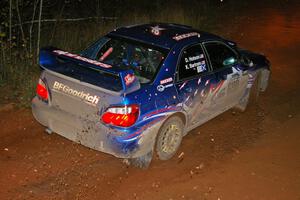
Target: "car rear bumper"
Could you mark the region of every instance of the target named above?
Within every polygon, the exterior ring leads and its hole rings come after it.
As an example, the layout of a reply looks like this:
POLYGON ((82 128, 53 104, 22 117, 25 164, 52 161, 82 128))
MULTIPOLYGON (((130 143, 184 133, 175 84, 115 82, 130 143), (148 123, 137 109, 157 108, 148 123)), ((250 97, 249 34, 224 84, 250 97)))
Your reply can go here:
POLYGON ((153 149, 157 132, 162 122, 157 123, 153 126, 146 128, 138 137, 126 140, 122 136, 123 133, 115 129, 106 126, 99 122, 94 122, 89 120, 66 112, 50 105, 42 101, 35 96, 32 101, 32 112, 35 119, 41 124, 50 129, 54 132, 72 141, 76 142, 93 149, 110 154, 120 158, 133 158, 145 155, 153 149))

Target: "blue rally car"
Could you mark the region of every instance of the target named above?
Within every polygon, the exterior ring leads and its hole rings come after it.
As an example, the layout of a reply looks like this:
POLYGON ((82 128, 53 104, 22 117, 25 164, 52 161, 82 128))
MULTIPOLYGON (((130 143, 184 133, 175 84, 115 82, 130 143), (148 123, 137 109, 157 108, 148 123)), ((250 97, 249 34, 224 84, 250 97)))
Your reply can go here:
POLYGON ((37 94, 32 101, 32 108, 33 114, 37 121, 46 126, 49 133, 53 132, 86 146, 125 159, 138 166, 147 167, 153 155, 162 160, 170 159, 177 151, 184 136, 191 130, 233 107, 245 110, 252 90, 256 91, 255 95, 267 88, 270 71, 269 61, 264 56, 241 49, 233 42, 212 34, 196 30, 191 27, 177 24, 152 23, 118 28, 101 38, 79 54, 75 54, 51 47, 40 49, 40 65, 42 72, 37 87, 37 94))

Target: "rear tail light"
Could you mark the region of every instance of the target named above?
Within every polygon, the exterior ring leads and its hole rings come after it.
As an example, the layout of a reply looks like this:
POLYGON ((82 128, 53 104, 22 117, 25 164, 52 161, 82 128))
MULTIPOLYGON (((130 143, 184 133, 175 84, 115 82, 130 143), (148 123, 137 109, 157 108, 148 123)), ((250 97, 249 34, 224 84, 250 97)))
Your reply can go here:
POLYGON ((46 86, 44 82, 40 79, 39 79, 36 90, 37 95, 43 100, 46 100, 47 102, 48 98, 48 91, 46 86))
POLYGON ((139 106, 137 105, 128 105, 126 106, 110 107, 102 116, 102 121, 107 124, 110 124, 123 127, 129 127, 133 125, 136 121, 139 115, 139 106))

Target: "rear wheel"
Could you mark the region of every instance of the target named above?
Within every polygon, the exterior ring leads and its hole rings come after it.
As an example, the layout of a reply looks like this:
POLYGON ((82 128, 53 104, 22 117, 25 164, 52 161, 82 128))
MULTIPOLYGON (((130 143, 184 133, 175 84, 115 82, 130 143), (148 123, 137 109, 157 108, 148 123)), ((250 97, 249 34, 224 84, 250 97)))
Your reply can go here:
POLYGON ((157 137, 156 146, 156 151, 157 155, 160 160, 167 160, 171 158, 177 151, 180 145, 182 140, 183 134, 184 125, 180 117, 176 116, 172 116, 166 121, 160 129, 157 137))

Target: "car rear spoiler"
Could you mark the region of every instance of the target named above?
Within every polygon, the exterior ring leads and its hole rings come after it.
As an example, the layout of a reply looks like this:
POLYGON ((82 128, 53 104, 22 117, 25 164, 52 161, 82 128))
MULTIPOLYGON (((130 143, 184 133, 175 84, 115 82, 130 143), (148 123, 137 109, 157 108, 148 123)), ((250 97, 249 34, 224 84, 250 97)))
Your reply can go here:
POLYGON ((121 69, 102 62, 80 56, 81 55, 71 53, 52 47, 45 47, 40 50, 39 59, 39 64, 42 69, 46 69, 51 71, 57 66, 62 66, 61 58, 65 61, 69 61, 81 67, 88 68, 95 71, 102 72, 109 74, 114 76, 120 80, 122 84, 122 93, 129 93, 138 90, 140 87, 140 83, 138 79, 134 74, 133 70, 129 69, 121 69))

